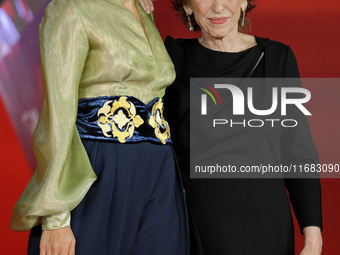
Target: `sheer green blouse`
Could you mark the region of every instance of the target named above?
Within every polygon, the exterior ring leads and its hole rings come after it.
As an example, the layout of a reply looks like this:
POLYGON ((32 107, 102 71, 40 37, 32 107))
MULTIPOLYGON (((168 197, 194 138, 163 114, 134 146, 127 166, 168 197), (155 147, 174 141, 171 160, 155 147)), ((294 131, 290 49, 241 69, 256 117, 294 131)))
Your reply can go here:
POLYGON ((173 65, 151 16, 147 15, 138 3, 138 9, 148 37, 149 42, 141 25, 134 15, 122 4, 121 0, 54 0, 48 5, 39 29, 41 67, 44 89, 43 101, 40 118, 33 137, 35 154, 38 162, 38 166, 32 178, 14 208, 10 223, 10 229, 21 231, 25 231, 42 222, 43 229, 53 229, 70 226, 70 211, 78 205, 96 179, 85 150, 79 137, 75 124, 76 120, 78 99, 103 96, 120 95, 134 96, 147 104, 155 97, 162 97, 165 92, 165 88, 172 83, 175 77, 175 73, 173 65))

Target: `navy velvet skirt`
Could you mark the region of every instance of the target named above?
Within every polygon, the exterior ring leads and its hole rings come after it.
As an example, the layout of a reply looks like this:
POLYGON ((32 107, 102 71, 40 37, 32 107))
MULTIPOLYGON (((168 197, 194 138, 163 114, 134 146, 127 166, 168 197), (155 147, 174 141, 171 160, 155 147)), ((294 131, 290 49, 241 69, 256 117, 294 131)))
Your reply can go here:
MULTIPOLYGON (((175 168, 175 160, 171 145, 156 144, 149 142, 130 143, 122 144, 110 141, 90 140, 82 139, 83 143, 95 172, 98 178, 79 205, 71 213, 71 227, 76 240, 76 255, 128 255, 132 254, 145 255, 189 255, 188 224, 184 197, 179 175, 175 168)), ((28 249, 28 255, 38 255, 41 232, 41 226, 37 226, 31 230, 28 249)))

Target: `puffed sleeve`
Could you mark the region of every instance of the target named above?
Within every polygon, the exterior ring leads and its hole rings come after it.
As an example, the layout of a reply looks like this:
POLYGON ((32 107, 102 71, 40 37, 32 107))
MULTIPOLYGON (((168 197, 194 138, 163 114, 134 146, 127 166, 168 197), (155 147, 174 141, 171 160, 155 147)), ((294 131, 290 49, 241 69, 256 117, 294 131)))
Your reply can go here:
MULTIPOLYGON (((293 209, 299 223, 301 234, 303 229, 308 226, 317 226, 322 229, 321 196, 321 189, 320 182, 318 175, 313 178, 285 178, 285 183, 293 209)), ((291 128, 285 129, 282 139, 282 160, 284 164, 300 166, 309 165, 307 166, 315 165, 319 163, 317 151, 313 142, 307 118, 300 110, 296 108, 290 110, 290 118, 297 120, 298 124, 295 128, 291 128)), ((288 47, 286 62, 283 69, 283 76, 291 78, 299 77, 299 74, 296 60, 292 50, 288 47)))
POLYGON ((79 137, 75 124, 77 113, 78 91, 79 84, 89 48, 89 44, 81 15, 72 0, 53 0, 47 8, 39 29, 41 68, 44 90, 42 107, 40 117, 33 138, 33 148, 38 163, 38 167, 14 208, 10 222, 10 228, 19 231, 25 231, 30 229, 34 226, 42 223, 43 229, 56 229, 70 225, 70 211, 78 205, 96 179, 96 175, 93 171, 86 152, 79 137))

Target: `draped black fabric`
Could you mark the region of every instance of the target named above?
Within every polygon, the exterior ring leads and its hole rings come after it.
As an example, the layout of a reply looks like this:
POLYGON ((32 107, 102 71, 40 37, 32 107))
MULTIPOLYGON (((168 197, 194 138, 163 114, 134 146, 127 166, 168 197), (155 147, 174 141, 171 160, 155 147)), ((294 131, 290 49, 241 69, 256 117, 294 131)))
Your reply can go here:
MULTIPOLYGON (((274 255, 294 255, 294 232, 289 201, 291 202, 299 223, 301 230, 307 226, 317 226, 322 227, 321 212, 321 191, 319 179, 189 179, 190 129, 190 88, 190 78, 228 77, 232 78, 243 77, 262 77, 271 78, 290 77, 294 78, 299 77, 298 67, 293 53, 289 46, 267 39, 256 37, 257 45, 244 51, 236 53, 228 53, 211 50, 200 45, 197 39, 175 39, 167 37, 165 44, 175 66, 177 76, 173 85, 167 88, 165 98, 165 117, 170 123, 174 148, 177 155, 187 194, 189 208, 191 233, 191 252, 195 255, 274 255), (262 53, 264 53, 262 60, 255 66, 262 53)), ((269 159, 278 164, 303 163, 318 163, 318 157, 305 116, 297 116, 302 123, 301 127, 289 132, 283 131, 276 133, 264 132, 246 132, 238 139, 233 138, 225 142, 225 146, 238 150, 237 160, 244 162, 250 162, 246 155, 255 155, 261 159, 269 159)))

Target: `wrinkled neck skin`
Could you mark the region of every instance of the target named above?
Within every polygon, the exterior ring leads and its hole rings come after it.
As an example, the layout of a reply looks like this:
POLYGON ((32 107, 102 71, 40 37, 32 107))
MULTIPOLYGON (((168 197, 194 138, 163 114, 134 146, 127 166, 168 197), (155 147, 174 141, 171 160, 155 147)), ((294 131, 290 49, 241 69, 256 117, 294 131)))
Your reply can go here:
POLYGON ((254 36, 252 36, 245 34, 239 32, 237 27, 236 26, 233 30, 224 37, 218 38, 219 37, 214 37, 203 31, 202 32, 202 37, 198 38, 200 44, 209 49, 217 51, 228 52, 238 52, 243 51, 257 44, 256 43, 254 36))

